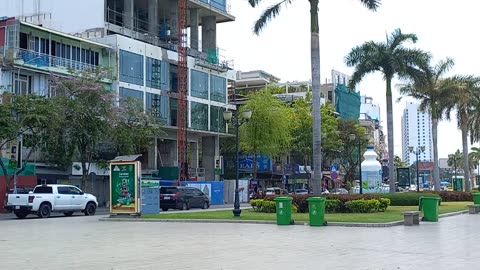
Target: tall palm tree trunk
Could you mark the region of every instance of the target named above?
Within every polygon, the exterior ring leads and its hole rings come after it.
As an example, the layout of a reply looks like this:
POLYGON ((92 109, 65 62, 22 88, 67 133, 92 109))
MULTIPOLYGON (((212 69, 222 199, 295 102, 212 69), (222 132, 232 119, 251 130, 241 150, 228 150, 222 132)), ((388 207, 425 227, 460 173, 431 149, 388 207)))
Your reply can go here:
POLYGON ((395 193, 394 165, 394 141, 393 118, 393 112, 392 97, 392 93, 391 84, 392 78, 386 78, 387 90, 386 96, 387 110, 387 120, 388 142, 388 157, 389 179, 390 193, 395 193))
POLYGON ((463 165, 465 185, 465 191, 469 193, 471 189, 470 184, 470 172, 468 156, 468 128, 467 126, 462 124, 461 131, 462 135, 463 155, 463 165))
POLYGON ((438 192, 441 188, 440 187, 439 170, 438 161, 438 119, 433 117, 432 118, 432 130, 433 150, 434 166, 433 170, 433 174, 434 190, 438 192))
POLYGON ((312 90, 313 112, 313 158, 314 174, 312 184, 312 189, 314 194, 321 194, 322 165, 321 141, 321 106, 320 73, 320 59, 319 36, 318 9, 318 4, 319 0, 310 0, 311 26, 311 68, 312 84, 313 92, 312 90))

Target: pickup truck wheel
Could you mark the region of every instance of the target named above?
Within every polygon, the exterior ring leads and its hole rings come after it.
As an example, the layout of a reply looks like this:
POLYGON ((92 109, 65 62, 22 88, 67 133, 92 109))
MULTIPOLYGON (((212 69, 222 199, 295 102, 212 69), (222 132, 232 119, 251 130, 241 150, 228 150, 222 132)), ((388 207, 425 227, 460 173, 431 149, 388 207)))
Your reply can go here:
POLYGON ((38 216, 41 218, 48 218, 50 216, 51 212, 51 206, 48 204, 42 204, 39 209, 38 212, 38 216))
POLYGON ((26 212, 14 212, 14 214, 18 217, 16 218, 22 219, 27 218, 25 217, 29 214, 26 212))
POLYGON ((70 212, 64 212, 63 214, 68 217, 72 216, 74 212, 72 211, 68 211, 70 212))
POLYGON ((95 215, 96 209, 96 205, 93 203, 91 202, 87 204, 85 208, 84 213, 86 216, 95 215))

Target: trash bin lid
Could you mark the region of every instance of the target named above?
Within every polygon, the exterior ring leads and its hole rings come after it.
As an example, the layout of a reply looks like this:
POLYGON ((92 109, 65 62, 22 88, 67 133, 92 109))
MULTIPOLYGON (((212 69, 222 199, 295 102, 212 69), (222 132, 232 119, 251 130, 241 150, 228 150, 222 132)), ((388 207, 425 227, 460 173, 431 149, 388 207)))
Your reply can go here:
POLYGON ((310 197, 306 200, 310 202, 311 201, 315 202, 315 201, 319 202, 317 201, 324 201, 327 199, 324 197, 310 197))
POLYGON ((422 196, 419 198, 424 199, 440 200, 442 198, 438 196, 422 196))
POLYGON ((276 197, 275 196, 274 201, 292 201, 293 199, 292 197, 284 196, 280 197, 276 197))

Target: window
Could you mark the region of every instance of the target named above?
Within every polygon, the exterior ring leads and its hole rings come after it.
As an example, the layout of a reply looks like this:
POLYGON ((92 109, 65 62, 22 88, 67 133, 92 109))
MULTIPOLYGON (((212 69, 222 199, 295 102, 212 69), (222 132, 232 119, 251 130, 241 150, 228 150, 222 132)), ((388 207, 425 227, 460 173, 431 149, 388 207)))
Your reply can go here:
POLYGON ((169 71, 170 90, 176 92, 178 91, 178 68, 176 65, 170 64, 169 67, 170 73, 169 71))
POLYGON ((16 74, 15 76, 14 74, 14 90, 15 94, 20 95, 24 95, 31 94, 31 85, 30 76, 16 74))
POLYGON ((120 81, 133 84, 140 85, 144 86, 143 79, 144 81, 143 72, 144 74, 143 56, 138 54, 133 53, 122 50, 120 50, 120 81))
POLYGON ((58 193, 61 194, 67 194, 68 196, 69 192, 69 187, 62 186, 58 186, 60 187, 57 187, 58 193))
POLYGON ((147 56, 146 69, 146 86, 152 88, 164 90, 168 90, 169 76, 169 64, 166 62, 151 58, 147 56))
POLYGON ((210 121, 211 125, 210 127, 210 131, 216 132, 220 132, 224 133, 225 131, 225 123, 223 117, 223 113, 225 110, 225 108, 215 106, 211 106, 210 109, 210 121))
POLYGON ((168 118, 168 97, 166 96, 150 93, 146 92, 146 105, 145 110, 160 119, 161 122, 166 123, 168 118))
POLYGON ((195 102, 191 102, 191 128, 201 130, 208 130, 208 105, 206 104, 199 103, 195 102))
POLYGON ((140 101, 143 106, 143 97, 144 93, 140 91, 127 88, 120 87, 119 91, 120 101, 121 102, 125 100, 129 97, 135 98, 136 99, 140 101))
POLYGON ((81 190, 77 188, 72 186, 73 187, 68 187, 69 191, 69 194, 74 195, 80 195, 82 194, 81 190))
POLYGON ((210 98, 211 100, 220 102, 225 103, 226 101, 226 91, 227 93, 226 84, 226 79, 221 77, 212 75, 210 78, 210 85, 211 93, 210 98))
POLYGON ((177 113, 178 103, 177 99, 172 98, 171 97, 169 101, 170 113, 170 125, 173 126, 177 126, 177 113))
POLYGON ((52 187, 48 186, 38 186, 40 187, 36 187, 33 192, 36 193, 44 194, 48 194, 53 193, 52 187))
POLYGON ((206 73, 195 70, 191 70, 191 96, 206 99, 208 99, 208 74, 206 73))

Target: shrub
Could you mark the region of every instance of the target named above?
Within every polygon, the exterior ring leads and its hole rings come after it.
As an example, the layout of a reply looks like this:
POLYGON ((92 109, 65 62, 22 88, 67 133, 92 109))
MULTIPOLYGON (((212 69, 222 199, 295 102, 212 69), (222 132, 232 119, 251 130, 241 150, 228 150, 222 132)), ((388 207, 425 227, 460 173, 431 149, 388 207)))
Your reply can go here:
POLYGON ((380 201, 377 199, 370 199, 368 200, 362 199, 358 200, 354 200, 346 202, 345 205, 346 209, 350 212, 357 213, 369 213, 378 212, 380 208, 380 201))
POLYGON ((298 210, 296 205, 294 204, 292 204, 291 212, 294 213, 298 213, 298 210))
POLYGON ((441 191, 437 193, 441 198, 443 202, 454 201, 473 201, 473 198, 472 193, 468 192, 450 191, 441 191))
POLYGON ((390 199, 386 198, 379 198, 380 206, 379 211, 383 212, 386 211, 386 210, 390 204, 391 203, 390 199))
POLYGON ((325 211, 328 213, 334 213, 339 212, 339 211, 341 208, 341 204, 340 200, 336 199, 327 199, 325 202, 325 211))
POLYGON ((260 212, 269 213, 275 213, 276 211, 276 203, 273 201, 264 201, 266 200, 262 201, 260 212))
POLYGON ((252 207, 254 211, 257 211, 263 200, 261 199, 252 199, 254 200, 250 200, 250 204, 252 207))
POLYGON ((378 194, 381 198, 385 198, 390 199, 390 205, 393 206, 418 206, 419 204, 419 198, 423 196, 439 196, 438 194, 432 193, 431 192, 427 193, 407 192, 403 192, 405 193, 386 193, 378 194))

